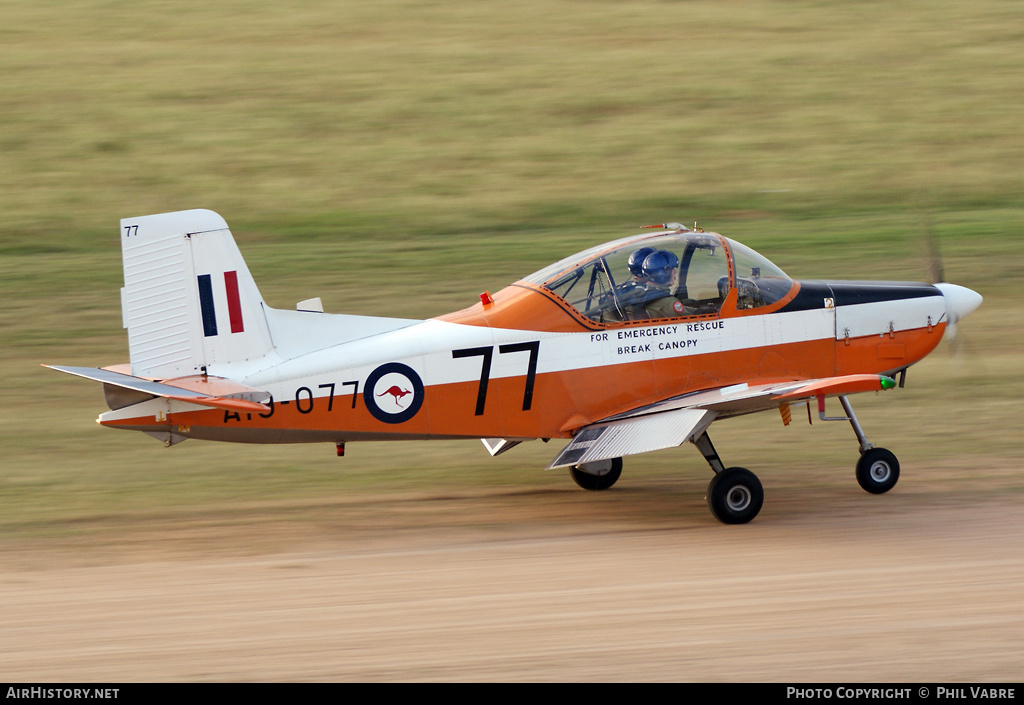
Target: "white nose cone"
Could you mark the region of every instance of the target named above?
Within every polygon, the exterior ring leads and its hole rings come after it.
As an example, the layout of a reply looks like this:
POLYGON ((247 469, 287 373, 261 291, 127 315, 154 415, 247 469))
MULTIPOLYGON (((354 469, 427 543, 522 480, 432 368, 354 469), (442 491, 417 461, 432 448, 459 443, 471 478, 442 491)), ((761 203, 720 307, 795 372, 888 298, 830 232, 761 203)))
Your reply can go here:
POLYGON ((941 292, 945 300, 947 315, 947 334, 951 339, 955 334, 955 327, 957 323, 978 308, 984 298, 980 294, 966 287, 947 283, 934 284, 941 292))

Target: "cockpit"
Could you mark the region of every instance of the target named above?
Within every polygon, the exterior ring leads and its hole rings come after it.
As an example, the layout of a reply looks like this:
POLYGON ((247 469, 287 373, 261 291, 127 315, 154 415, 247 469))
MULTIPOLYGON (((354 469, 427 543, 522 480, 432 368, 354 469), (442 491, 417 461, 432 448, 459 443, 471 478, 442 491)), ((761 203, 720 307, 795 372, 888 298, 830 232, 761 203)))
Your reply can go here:
POLYGON ((560 261, 528 277, 524 281, 543 287, 594 323, 612 323, 719 314, 727 300, 738 309, 755 309, 771 305, 786 295, 793 286, 792 280, 767 259, 744 245, 716 234, 684 230, 672 233, 628 238, 596 247, 560 261), (729 295, 735 289, 734 304, 729 295))

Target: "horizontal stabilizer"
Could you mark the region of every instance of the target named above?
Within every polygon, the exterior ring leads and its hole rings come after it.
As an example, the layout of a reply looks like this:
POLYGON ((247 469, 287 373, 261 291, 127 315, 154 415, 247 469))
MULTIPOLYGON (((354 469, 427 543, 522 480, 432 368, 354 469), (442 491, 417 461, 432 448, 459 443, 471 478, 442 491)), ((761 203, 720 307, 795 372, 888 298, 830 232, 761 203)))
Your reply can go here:
POLYGON ((43 365, 45 367, 117 387, 156 397, 161 397, 216 408, 238 411, 267 412, 271 408, 262 403, 270 397, 269 393, 242 385, 227 379, 203 376, 188 376, 159 382, 121 373, 110 369, 43 365))

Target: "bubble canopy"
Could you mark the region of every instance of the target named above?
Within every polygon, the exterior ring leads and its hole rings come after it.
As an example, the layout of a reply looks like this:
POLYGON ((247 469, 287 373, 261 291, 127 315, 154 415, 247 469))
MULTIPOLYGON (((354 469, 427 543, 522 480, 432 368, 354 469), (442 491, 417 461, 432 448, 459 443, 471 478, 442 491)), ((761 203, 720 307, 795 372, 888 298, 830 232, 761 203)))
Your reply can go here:
POLYGON ((719 314, 735 288, 735 309, 755 309, 773 305, 791 290, 793 282, 783 271, 757 252, 737 242, 713 233, 683 231, 625 238, 591 248, 561 260, 527 277, 523 281, 542 288, 594 322, 609 323, 719 314))

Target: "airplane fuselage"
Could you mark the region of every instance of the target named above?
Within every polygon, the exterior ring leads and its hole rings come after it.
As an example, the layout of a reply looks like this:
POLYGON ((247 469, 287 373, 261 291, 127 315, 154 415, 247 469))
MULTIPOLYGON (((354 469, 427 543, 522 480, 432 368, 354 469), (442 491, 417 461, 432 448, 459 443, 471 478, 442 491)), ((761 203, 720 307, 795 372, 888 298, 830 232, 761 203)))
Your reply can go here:
POLYGON ((572 313, 540 287, 519 283, 496 293, 488 303, 286 360, 266 359, 208 367, 207 374, 231 378, 272 394, 266 412, 202 408, 187 402, 159 398, 102 414, 102 425, 213 440, 264 443, 446 438, 566 438, 583 426, 657 400, 732 384, 821 378, 858 373, 891 373, 913 364, 932 351, 942 338, 946 308, 942 292, 932 285, 910 283, 797 281, 792 292, 766 310, 746 311, 726 306, 717 314, 601 326, 572 313))

